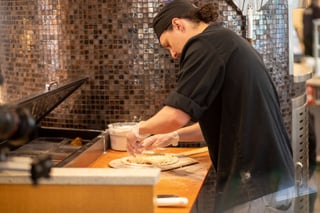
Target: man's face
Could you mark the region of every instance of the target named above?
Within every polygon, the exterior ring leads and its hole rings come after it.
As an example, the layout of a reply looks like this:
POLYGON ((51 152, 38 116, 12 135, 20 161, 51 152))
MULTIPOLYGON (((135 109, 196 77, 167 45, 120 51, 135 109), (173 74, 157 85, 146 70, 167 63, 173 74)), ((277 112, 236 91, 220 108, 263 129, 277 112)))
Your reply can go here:
POLYGON ((160 37, 160 42, 163 47, 169 51, 172 57, 173 58, 175 59, 179 57, 181 53, 182 49, 184 45, 181 40, 179 36, 174 30, 169 30, 171 31, 165 31, 160 37))
POLYGON ((178 26, 173 25, 172 29, 164 31, 161 35, 160 38, 160 44, 165 48, 169 50, 172 57, 173 58, 175 59, 179 57, 181 53, 183 48, 187 41, 190 37, 186 31, 185 30, 181 30, 181 27, 176 27, 178 26))

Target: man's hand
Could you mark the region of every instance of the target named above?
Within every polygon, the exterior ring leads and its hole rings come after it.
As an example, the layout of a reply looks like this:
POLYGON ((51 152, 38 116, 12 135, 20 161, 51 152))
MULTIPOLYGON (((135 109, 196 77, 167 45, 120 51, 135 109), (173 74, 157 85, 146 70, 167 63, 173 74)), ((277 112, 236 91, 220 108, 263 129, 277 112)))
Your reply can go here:
POLYGON ((145 121, 142 121, 140 122, 134 126, 131 132, 127 134, 127 150, 129 153, 130 154, 135 156, 136 154, 140 154, 144 149, 143 145, 141 143, 142 140, 150 135, 151 134, 146 134, 142 135, 140 134, 139 129, 140 125, 145 121))
POLYGON ((151 150, 168 146, 170 145, 177 146, 179 141, 179 134, 175 131, 173 132, 172 132, 164 134, 159 134, 151 136, 143 140, 141 144, 146 150, 151 150))
POLYGON ((135 134, 131 132, 127 134, 127 150, 131 156, 132 155, 135 156, 137 154, 141 154, 144 149, 144 148, 141 143, 142 142, 138 140, 138 138, 134 135, 135 134))

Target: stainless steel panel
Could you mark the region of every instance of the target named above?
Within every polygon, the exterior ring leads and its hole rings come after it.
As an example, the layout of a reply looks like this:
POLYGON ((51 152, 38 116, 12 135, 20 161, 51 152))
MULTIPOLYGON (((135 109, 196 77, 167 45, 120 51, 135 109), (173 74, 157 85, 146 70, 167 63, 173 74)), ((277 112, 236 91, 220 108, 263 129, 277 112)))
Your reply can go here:
POLYGON ((297 197, 295 200, 294 206, 295 212, 309 212, 308 182, 309 178, 309 164, 308 131, 308 109, 306 101, 306 95, 304 94, 292 100, 292 138, 293 158, 295 165, 295 171, 296 189, 297 197))

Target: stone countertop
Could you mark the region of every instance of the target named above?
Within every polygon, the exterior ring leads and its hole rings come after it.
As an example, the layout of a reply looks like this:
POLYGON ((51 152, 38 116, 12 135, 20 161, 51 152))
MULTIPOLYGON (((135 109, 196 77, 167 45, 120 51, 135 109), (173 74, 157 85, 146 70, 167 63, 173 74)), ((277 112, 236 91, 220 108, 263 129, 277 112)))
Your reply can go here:
MULTIPOLYGON (((76 185, 154 185, 158 182, 160 174, 160 169, 156 168, 122 169, 100 168, 52 168, 50 175, 50 178, 39 178, 39 184, 53 184, 76 185)), ((0 184, 32 184, 30 173, 26 172, 14 171, 2 171, 0 174, 0 184)))

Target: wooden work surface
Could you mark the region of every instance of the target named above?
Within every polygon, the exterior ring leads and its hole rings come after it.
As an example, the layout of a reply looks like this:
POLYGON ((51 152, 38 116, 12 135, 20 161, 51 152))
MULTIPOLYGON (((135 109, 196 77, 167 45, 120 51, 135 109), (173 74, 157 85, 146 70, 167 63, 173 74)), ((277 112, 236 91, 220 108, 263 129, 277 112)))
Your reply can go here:
MULTIPOLYGON (((161 172, 160 179, 155 188, 155 192, 157 195, 162 194, 173 194, 182 197, 187 197, 189 201, 188 205, 183 207, 156 207, 156 213, 185 213, 190 212, 200 190, 211 164, 208 152, 203 153, 190 156, 192 158, 200 162, 199 163, 180 168, 175 169, 161 172)), ((111 150, 107 150, 107 152, 101 156, 88 167, 95 168, 104 168, 109 167, 109 162, 115 159, 123 157, 128 156, 128 152, 122 152, 111 150)), ((199 148, 166 148, 160 152, 171 153, 179 153, 188 151, 193 150, 199 148)))

